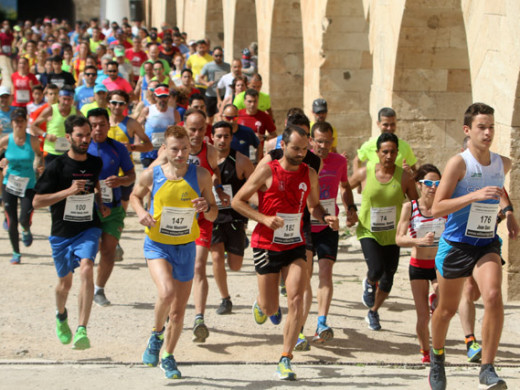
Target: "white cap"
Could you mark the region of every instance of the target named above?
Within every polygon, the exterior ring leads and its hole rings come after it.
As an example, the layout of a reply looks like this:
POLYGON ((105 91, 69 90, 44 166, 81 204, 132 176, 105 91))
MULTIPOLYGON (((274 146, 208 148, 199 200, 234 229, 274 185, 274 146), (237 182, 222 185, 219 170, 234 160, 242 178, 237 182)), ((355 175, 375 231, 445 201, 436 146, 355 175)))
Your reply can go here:
POLYGON ((5 95, 11 95, 11 91, 8 87, 4 86, 0 86, 0 96, 5 95))

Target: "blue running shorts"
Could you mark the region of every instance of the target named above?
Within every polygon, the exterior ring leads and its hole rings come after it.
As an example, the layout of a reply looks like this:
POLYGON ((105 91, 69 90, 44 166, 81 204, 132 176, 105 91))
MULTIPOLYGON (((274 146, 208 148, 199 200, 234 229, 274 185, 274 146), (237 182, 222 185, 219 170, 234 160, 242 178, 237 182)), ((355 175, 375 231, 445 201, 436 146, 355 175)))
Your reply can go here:
POLYGON ((195 242, 179 245, 169 245, 156 242, 147 237, 146 235, 144 243, 144 255, 148 262, 149 261, 155 259, 165 259, 172 267, 172 275, 174 279, 182 282, 186 282, 192 280, 194 276, 194 271, 196 247, 195 242))

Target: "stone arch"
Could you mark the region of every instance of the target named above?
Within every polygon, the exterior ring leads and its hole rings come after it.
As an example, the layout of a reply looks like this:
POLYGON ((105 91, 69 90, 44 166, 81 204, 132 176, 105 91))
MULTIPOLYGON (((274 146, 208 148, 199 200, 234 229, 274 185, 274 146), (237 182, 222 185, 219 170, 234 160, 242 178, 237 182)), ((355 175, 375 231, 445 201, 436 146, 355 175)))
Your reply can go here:
POLYGON ((434 163, 442 169, 448 158, 459 150, 464 136, 462 130, 462 118, 464 110, 472 101, 472 91, 467 42, 465 27, 460 1, 452 0, 439 3, 420 0, 406 0, 399 36, 392 97, 392 104, 398 115, 398 135, 410 143, 420 163, 434 163))
POLYGON ((206 11, 206 22, 205 26, 206 30, 206 34, 205 37, 210 40, 211 49, 216 46, 223 46, 224 40, 223 3, 223 0, 207 0, 206 11))
POLYGON ((322 58, 320 68, 319 91, 320 96, 327 100, 329 113, 327 119, 338 129, 338 150, 347 151, 349 156, 354 156, 356 148, 370 135, 370 120, 369 109, 373 67, 369 44, 369 23, 366 18, 362 0, 329 0, 326 5, 325 14, 321 22, 323 41, 321 50, 319 54, 322 58))
MULTIPOLYGON (((302 17, 299 1, 275 0, 273 6, 273 14, 270 47, 269 64, 269 90, 273 112, 279 133, 283 124, 287 110, 292 107, 298 107, 303 108, 303 73, 304 69, 303 52, 302 17)), ((264 84, 268 81, 264 79, 264 84)))
POLYGON ((242 50, 250 45, 251 42, 257 42, 257 17, 255 0, 236 0, 235 19, 233 43, 233 48, 232 58, 240 58, 242 50))

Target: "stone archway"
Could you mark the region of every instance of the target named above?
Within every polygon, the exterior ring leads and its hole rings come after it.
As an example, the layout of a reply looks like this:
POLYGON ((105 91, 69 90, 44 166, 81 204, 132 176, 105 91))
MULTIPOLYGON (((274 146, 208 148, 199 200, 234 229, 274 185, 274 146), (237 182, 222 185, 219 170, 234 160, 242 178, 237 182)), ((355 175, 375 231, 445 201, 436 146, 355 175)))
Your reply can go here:
POLYGON ((427 2, 416 0, 407 0, 404 8, 397 49, 392 98, 392 105, 398 116, 398 135, 410 143, 420 163, 433 163, 443 170, 446 160, 459 150, 463 139, 462 124, 463 112, 472 101, 472 93, 466 34, 460 1, 443 2, 440 6, 438 2, 427 2))
POLYGON ((304 70, 303 49, 302 20, 299 1, 275 0, 273 4, 273 13, 270 44, 269 67, 269 80, 264 79, 264 84, 269 83, 269 91, 271 99, 273 113, 279 134, 282 128, 287 110, 292 107, 303 107, 303 74, 304 70))
POLYGON ((223 7, 222 0, 207 0, 206 9, 206 18, 205 29, 206 33, 205 38, 209 39, 210 43, 211 49, 216 46, 223 46, 224 40, 224 32, 223 11, 223 7))
POLYGON ((232 58, 240 58, 242 50, 250 45, 251 42, 257 42, 257 20, 255 0, 237 0, 235 8, 235 22, 233 36, 232 58))

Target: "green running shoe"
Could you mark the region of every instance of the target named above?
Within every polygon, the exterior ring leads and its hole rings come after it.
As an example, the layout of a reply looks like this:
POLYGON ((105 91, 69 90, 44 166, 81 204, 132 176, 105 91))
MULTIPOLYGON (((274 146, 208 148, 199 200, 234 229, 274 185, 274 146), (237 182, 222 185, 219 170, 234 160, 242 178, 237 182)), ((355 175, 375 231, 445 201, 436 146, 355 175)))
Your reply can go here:
POLYGON ((311 349, 310 345, 308 341, 303 333, 299 333, 298 338, 296 344, 294 348, 295 351, 308 351, 311 349))
POLYGON ((258 305, 256 301, 255 301, 253 305, 252 310, 255 322, 260 325, 264 323, 267 319, 267 315, 264 314, 258 305))
POLYGON ((178 370, 176 362, 173 356, 174 355, 167 355, 169 356, 161 358, 161 363, 160 368, 164 371, 166 379, 180 379, 181 377, 181 372, 178 370))
POLYGON ((81 326, 77 329, 75 336, 74 334, 73 349, 80 350, 84 350, 90 348, 90 341, 87 335, 87 332, 85 327, 81 326))
POLYGON ((72 333, 70 328, 68 324, 68 320, 60 321, 57 317, 56 319, 56 333, 61 343, 65 345, 70 343, 72 340, 72 333))
POLYGON ((480 362, 482 349, 478 342, 474 341, 473 341, 470 346, 467 352, 468 362, 472 362, 475 363, 479 361, 480 362))
POLYGON ((277 372, 280 379, 285 380, 296 380, 296 375, 292 369, 290 359, 287 357, 282 357, 279 363, 278 364, 277 372))

